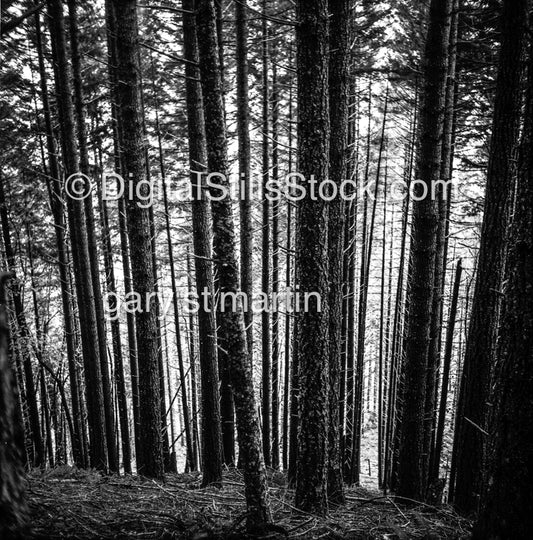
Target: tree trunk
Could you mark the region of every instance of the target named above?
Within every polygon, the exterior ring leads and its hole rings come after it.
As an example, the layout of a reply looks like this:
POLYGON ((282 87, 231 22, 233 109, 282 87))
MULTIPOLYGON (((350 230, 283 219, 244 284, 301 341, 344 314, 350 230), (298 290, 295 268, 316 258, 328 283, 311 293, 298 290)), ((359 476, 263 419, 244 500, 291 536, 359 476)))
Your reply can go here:
MULTIPOLYGON (((26 394, 26 401, 28 408, 28 414, 31 431, 31 439, 33 446, 34 461, 32 465, 38 467, 45 467, 45 447, 41 433, 41 425, 37 400, 37 389, 35 383, 31 358, 31 339, 23 306, 23 294, 21 281, 15 280, 12 286, 11 293, 14 307, 17 332, 14 339, 18 341, 22 361, 26 394)), ((0 216, 5 255, 7 262, 7 268, 15 279, 15 253, 12 245, 7 204, 4 187, 7 183, 3 177, 0 181, 0 216)))
POLYGON ((202 422, 201 426, 202 485, 220 484, 222 477, 222 439, 218 374, 217 345, 217 330, 214 311, 212 255, 211 214, 204 182, 207 160, 207 153, 202 92, 199 80, 200 75, 198 67, 198 49, 194 11, 195 0, 183 0, 182 4, 185 11, 183 16, 184 55, 187 61, 185 71, 187 77, 186 86, 189 150, 189 163, 193 196, 192 205, 192 220, 196 286, 196 290, 199 297, 207 292, 198 312, 200 373, 201 377, 201 408, 202 422))
POLYGON ((423 61, 424 84, 417 168, 416 200, 413 205, 412 236, 408 282, 407 316, 405 346, 405 389, 398 466, 398 495, 419 500, 425 496, 424 475, 425 458, 423 450, 425 395, 433 294, 433 285, 435 269, 438 210, 432 191, 440 176, 448 50, 450 24, 451 0, 432 0, 430 7, 429 24, 423 61))
POLYGON ((24 496, 24 490, 25 484, 22 458, 24 445, 23 429, 18 411, 15 377, 12 372, 8 356, 9 326, 4 288, 6 279, 11 275, 5 273, 0 276, 0 440, 0 536, 7 539, 24 537, 24 528, 27 522, 27 515, 28 511, 24 496))
MULTIPOLYGON (((481 511, 472 537, 477 540, 515 539, 528 538, 533 527, 533 493, 531 486, 533 475, 531 460, 533 453, 533 425, 531 421, 533 413, 533 178, 533 158, 530 151, 533 141, 533 53, 530 46, 528 91, 526 100, 524 128, 518 161, 518 180, 514 214, 509 237, 510 241, 505 276, 505 282, 493 383, 489 399, 491 407, 488 443, 488 472, 481 501, 481 511)), ((524 19, 516 20, 516 24, 526 28, 527 20, 524 12, 524 19)), ((515 25, 512 31, 518 33, 518 29, 515 25)))
POLYGON ((455 449, 457 472, 454 501, 457 509, 464 513, 476 512, 482 487, 482 472, 485 461, 485 436, 477 426, 486 431, 487 401, 489 390, 491 368, 494 358, 506 244, 506 232, 509 215, 509 202, 515 179, 514 155, 519 130, 522 96, 520 91, 523 69, 523 55, 527 37, 528 2, 524 0, 505 0, 501 19, 502 39, 496 89, 483 221, 476 282, 465 353, 463 377, 464 387, 459 400, 460 414, 457 418, 458 445, 455 449))
MULTIPOLYGON (((275 303, 272 315, 272 433, 271 464, 274 469, 279 469, 279 448, 280 444, 279 435, 279 377, 280 371, 279 367, 280 351, 279 312, 276 299, 279 291, 279 253, 280 247, 279 243, 280 233, 279 229, 280 215, 280 201, 276 198, 272 203, 272 298, 275 303)), ((278 57, 273 54, 272 71, 272 180, 274 185, 278 185, 279 181, 279 91, 276 62, 278 57)))
MULTIPOLYGON (((236 31, 236 75, 237 97, 237 130, 238 134, 239 178, 241 188, 240 199, 240 221, 241 289, 251 299, 253 288, 253 236, 252 213, 252 189, 250 143, 250 135, 249 131, 250 117, 248 82, 248 27, 247 0, 235 1, 236 31)), ((251 363, 253 367, 253 310, 247 310, 244 314, 247 336, 247 345, 251 363)))
MULTIPOLYGON (((99 258, 96 237, 93 204, 91 196, 84 198, 84 203, 92 283, 94 293, 95 309, 98 337, 100 365, 102 382, 108 461, 109 467, 112 472, 119 472, 119 466, 113 409, 111 385, 107 357, 107 339, 100 278, 99 258)), ((73 80, 75 113, 77 124, 78 144, 80 159, 80 173, 89 175, 89 164, 87 142, 87 132, 85 124, 85 113, 78 34, 78 24, 76 0, 68 0, 70 40, 73 80)))
POLYGON ((296 29, 298 94, 298 171, 302 176, 302 184, 306 189, 306 195, 299 203, 296 252, 300 291, 298 306, 300 310, 298 330, 299 342, 298 353, 299 375, 299 442, 295 502, 300 510, 325 514, 327 510, 328 418, 329 369, 328 253, 328 203, 320 196, 314 201, 310 190, 312 175, 321 183, 328 178, 329 166, 329 128, 328 77, 329 38, 328 5, 326 0, 300 1, 296 2, 298 24, 296 29), (301 300, 307 294, 315 293, 319 296, 310 297, 307 308, 301 300))
POLYGON ((84 452, 84 446, 82 440, 83 423, 81 411, 78 371, 76 364, 76 340, 71 299, 71 291, 69 275, 69 261, 65 238, 65 222, 63 205, 62 201, 57 153, 52 126, 42 40, 41 23, 37 14, 35 19, 36 31, 36 39, 39 67, 41 95, 45 120, 46 142, 49 163, 48 170, 51 177, 47 184, 54 225, 59 271, 65 337, 67 352, 72 410, 73 416, 73 428, 72 447, 74 462, 78 467, 83 467, 88 465, 87 457, 84 452))
MULTIPOLYGON (((341 359, 341 336, 343 296, 343 258, 345 215, 343 198, 338 194, 330 204, 328 220, 329 310, 329 397, 328 468, 328 498, 334 503, 344 503, 344 498, 340 450, 339 402, 341 359)), ((331 14, 330 28, 329 91, 329 110, 331 126, 329 156, 329 178, 339 186, 345 181, 347 169, 346 163, 347 155, 348 114, 348 64, 350 0, 329 0, 329 10, 331 14)))
MULTIPOLYGON (((143 301, 142 309, 136 312, 136 326, 139 379, 139 405, 141 460, 138 469, 140 475, 162 479, 164 471, 161 427, 160 390, 156 312, 156 306, 153 297, 155 286, 149 209, 141 207, 141 200, 136 196, 127 201, 126 209, 131 257, 133 288, 143 301)), ((122 146, 122 176, 132 182, 137 193, 139 184, 145 180, 146 170, 144 139, 142 125, 138 27, 136 0, 115 0, 117 68, 117 103, 122 146)), ((141 189, 141 196, 147 197, 147 185, 141 189)))
MULTIPOLYGON (((68 196, 67 201, 68 219, 78 303, 86 383, 85 387, 89 425, 90 453, 91 466, 101 469, 107 469, 107 464, 104 401, 101 376, 101 367, 93 285, 91 271, 84 205, 81 200, 68 196)), ((65 174, 71 185, 73 180, 80 172, 80 166, 73 106, 72 101, 72 92, 66 48, 62 5, 60 0, 49 0, 48 5, 54 56, 57 63, 56 76, 56 92, 58 96, 58 109, 65 166, 65 174)))
MULTIPOLYGON (((243 470, 248 513, 247 522, 249 529, 261 525, 269 520, 266 489, 266 476, 261 451, 261 437, 257 415, 251 369, 247 348, 242 305, 237 301, 233 307, 233 300, 239 291, 239 273, 236 254, 232 204, 229 194, 218 201, 212 200, 214 239, 214 256, 220 290, 219 309, 219 346, 229 370, 235 402, 240 459, 243 470)), ((200 0, 196 16, 201 82, 204 101, 208 172, 218 174, 218 182, 227 189, 229 184, 226 133, 216 30, 215 6, 213 0, 200 0)))
POLYGON ((439 479, 441 453, 442 449, 447 405, 450 370, 452 355, 454 332, 456 320, 459 291, 462 272, 462 262, 459 258, 456 269, 452 295, 452 299, 448 321, 447 333, 446 340, 443 363, 443 368, 442 385, 440 397, 439 413, 435 439, 435 447, 433 460, 428 483, 429 486, 434 483, 439 479))
MULTIPOLYGON (((266 10, 267 0, 262 0, 262 132, 262 182, 263 188, 262 199, 262 272, 261 276, 262 292, 264 298, 270 299, 270 253, 271 203, 269 197, 268 185, 270 178, 269 133, 269 80, 268 73, 269 51, 269 36, 266 10)), ((263 452, 266 466, 271 466, 271 343, 270 312, 266 308, 261 314, 262 342, 262 420, 263 452)))

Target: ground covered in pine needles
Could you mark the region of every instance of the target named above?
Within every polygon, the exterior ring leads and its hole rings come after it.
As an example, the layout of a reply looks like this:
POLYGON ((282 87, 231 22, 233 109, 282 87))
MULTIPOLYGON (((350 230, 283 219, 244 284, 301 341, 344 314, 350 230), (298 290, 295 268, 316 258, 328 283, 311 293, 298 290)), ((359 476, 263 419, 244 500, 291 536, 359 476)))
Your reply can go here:
MULTIPOLYGON (((31 517, 31 532, 29 538, 52 539, 117 539, 121 538, 160 539, 182 538, 191 540, 249 538, 244 531, 244 518, 245 506, 242 477, 238 470, 225 473, 223 488, 199 488, 200 479, 198 475, 169 475, 164 483, 132 477, 103 476, 95 472, 82 471, 66 467, 29 475, 27 491, 31 517)), ((294 492, 287 488, 285 475, 273 471, 269 476, 269 495, 275 530, 266 538, 335 539, 460 539, 469 537, 470 524, 445 506, 433 507, 422 504, 406 504, 362 488, 347 489, 347 505, 331 508, 327 519, 300 512, 293 505, 294 492)))

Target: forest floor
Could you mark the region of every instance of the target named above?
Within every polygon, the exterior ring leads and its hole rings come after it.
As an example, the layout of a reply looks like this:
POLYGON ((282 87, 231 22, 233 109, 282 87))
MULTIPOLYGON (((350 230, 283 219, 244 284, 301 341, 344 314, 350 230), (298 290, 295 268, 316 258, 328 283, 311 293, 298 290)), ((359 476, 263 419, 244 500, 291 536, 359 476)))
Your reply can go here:
MULTIPOLYGON (((26 538, 53 539, 116 539, 120 538, 159 539, 181 538, 194 540, 213 539, 252 538, 243 532, 245 506, 242 474, 236 470, 226 471, 223 488, 199 488, 199 474, 168 475, 165 482, 129 477, 103 476, 93 471, 83 471, 67 467, 60 467, 49 471, 29 474, 27 492, 31 516, 31 530, 26 538)), ((294 492, 287 488, 285 474, 271 470, 269 474, 269 497, 275 529, 268 538, 331 539, 460 539, 469 537, 470 523, 456 515, 448 506, 434 507, 419 503, 406 505, 394 499, 362 487, 347 489, 347 504, 331 508, 327 518, 319 517, 299 511, 293 506, 294 492)))

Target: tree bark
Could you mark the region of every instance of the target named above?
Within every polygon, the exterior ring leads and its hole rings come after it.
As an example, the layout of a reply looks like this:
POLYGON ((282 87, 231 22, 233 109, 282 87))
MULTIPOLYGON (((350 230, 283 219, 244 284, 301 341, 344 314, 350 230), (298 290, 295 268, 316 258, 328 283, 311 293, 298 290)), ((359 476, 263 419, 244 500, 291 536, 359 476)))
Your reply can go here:
MULTIPOLYGON (((341 361, 341 339, 343 292, 343 263, 345 212, 345 202, 338 193, 329 206, 328 226, 329 310, 329 407, 328 458, 328 498, 334 503, 344 503, 343 481, 340 451, 339 402, 341 361)), ((329 111, 331 124, 329 158, 329 178, 339 186, 345 181, 347 169, 348 101, 348 68, 350 0, 329 0, 330 24, 329 95, 329 111)))
POLYGON ((4 273, 0 275, 0 440, 0 536, 7 539, 24 537, 24 529, 27 523, 28 513, 24 495, 25 484, 22 458, 24 445, 23 427, 18 413, 16 385, 8 357, 9 327, 4 287, 6 280, 12 275, 4 273))
MULTIPOLYGON (((524 128, 518 161, 519 171, 514 213, 509 236, 510 241, 505 276, 505 285, 492 389, 489 398, 490 410, 488 446, 488 472, 481 501, 481 510, 473 534, 474 540, 519 539, 529 537, 533 526, 533 502, 531 458, 533 454, 533 425, 531 421, 533 410, 533 173, 533 158, 530 151, 533 141, 533 53, 530 45, 529 76, 524 128)), ((524 18, 515 22, 526 27, 527 19, 524 12, 524 18)), ((519 33, 516 25, 513 31, 519 33)))
POLYGON ((199 79, 200 75, 198 67, 198 49, 194 11, 196 0, 183 0, 182 4, 185 11, 183 16, 184 55, 187 62, 185 67, 189 149, 189 163, 193 196, 192 204, 194 259, 195 263, 196 290, 199 297, 207 291, 207 305, 202 301, 198 312, 199 350, 201 385, 201 416, 202 470, 203 474, 202 485, 220 484, 222 477, 222 439, 218 374, 217 341, 217 329, 214 310, 214 292, 212 258, 211 214, 204 181, 207 161, 207 152, 202 91, 199 79))
POLYGON ((329 136, 330 132, 328 90, 329 32, 327 0, 298 0, 297 5, 297 30, 296 34, 298 91, 298 171, 302 176, 301 184, 306 188, 306 195, 299 203, 296 256, 299 274, 300 308, 298 331, 299 341, 298 353, 299 375, 299 441, 295 499, 297 507, 302 510, 324 514, 327 510, 328 419, 329 367, 328 253, 328 205, 322 196, 313 201, 309 183, 314 175, 319 185, 328 178, 329 160, 329 136), (303 305, 302 298, 307 293, 317 293, 320 298, 312 298, 307 307, 303 305))
MULTIPOLYGON (((154 270, 152 258, 152 245, 149 209, 141 207, 140 201, 136 195, 126 202, 126 209, 131 260, 133 287, 142 299, 143 307, 136 314, 136 327, 139 379, 139 407, 141 459, 138 463, 138 474, 162 479, 164 471, 162 447, 159 368, 155 301, 151 295, 155 290, 154 270)), ((117 103, 122 146, 122 174, 124 179, 131 181, 137 192, 137 185, 145 180, 146 172, 146 158, 142 123, 138 26, 135 0, 114 0, 116 20, 117 82, 117 103)), ((146 197, 147 189, 145 185, 140 196, 146 197)))
POLYGON ((440 175, 449 35, 450 25, 451 0, 432 0, 430 7, 429 24, 423 61, 424 84, 416 178, 420 180, 416 185, 415 192, 417 200, 413 202, 412 238, 408 284, 407 312, 404 367, 405 379, 404 401, 399 451, 397 493, 402 496, 419 500, 425 496, 424 473, 425 457, 423 451, 424 419, 427 366, 430 340, 430 332, 436 252, 436 242, 438 209, 432 193, 440 175))
MULTIPOLYGON (((239 291, 239 273, 236 254, 232 204, 228 194, 218 201, 212 200, 214 240, 214 254, 221 297, 219 303, 219 346, 229 370, 235 403, 240 459, 243 470, 248 513, 247 522, 249 529, 262 525, 269 520, 266 487, 266 476, 261 451, 261 437, 257 415, 251 369, 248 353, 242 305, 238 302, 232 307, 232 300, 239 291)), ((204 103, 208 171, 219 175, 217 181, 227 188, 229 184, 226 136, 221 78, 217 46, 215 8, 213 0, 199 0, 196 16, 201 81, 204 103)))
MULTIPOLYGON (((101 376, 101 367, 93 285, 91 272, 85 213, 83 201, 67 196, 67 207, 76 290, 78 303, 86 384, 85 386, 89 426, 89 445, 91 466, 101 469, 107 469, 106 435, 105 430, 104 401, 101 376)), ((72 99, 72 93, 67 56, 62 5, 60 0, 49 0, 48 5, 54 57, 57 64, 56 75, 56 92, 58 96, 58 109, 65 166, 66 179, 71 178, 80 173, 80 165, 72 99)))
POLYGON ((486 431, 487 409, 486 404, 489 391, 491 368, 494 358, 506 244, 506 234, 509 211, 510 196, 515 180, 514 154, 516 149, 519 128, 522 97, 520 92, 523 69, 523 56, 527 33, 528 3, 524 0, 505 0, 501 19, 502 39, 496 88, 483 221, 476 282, 466 345, 463 375, 464 385, 460 395, 458 406, 462 412, 457 418, 458 444, 454 451, 456 458, 456 482, 453 501, 457 509, 466 514, 476 512, 482 487, 482 472, 485 461, 485 436, 475 425, 486 431))

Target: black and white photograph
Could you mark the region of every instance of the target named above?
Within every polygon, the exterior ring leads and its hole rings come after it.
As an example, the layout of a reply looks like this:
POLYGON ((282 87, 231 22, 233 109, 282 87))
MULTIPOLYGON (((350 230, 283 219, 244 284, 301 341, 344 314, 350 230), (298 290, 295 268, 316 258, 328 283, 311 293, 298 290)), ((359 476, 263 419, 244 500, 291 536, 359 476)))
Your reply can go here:
POLYGON ((0 0, 0 540, 184 539, 189 540, 528 540, 533 537, 533 0, 0 0))

